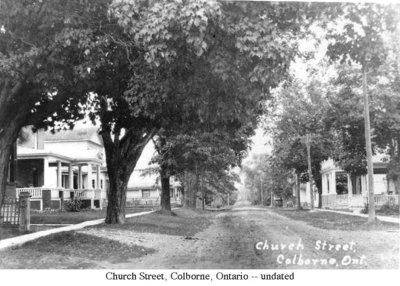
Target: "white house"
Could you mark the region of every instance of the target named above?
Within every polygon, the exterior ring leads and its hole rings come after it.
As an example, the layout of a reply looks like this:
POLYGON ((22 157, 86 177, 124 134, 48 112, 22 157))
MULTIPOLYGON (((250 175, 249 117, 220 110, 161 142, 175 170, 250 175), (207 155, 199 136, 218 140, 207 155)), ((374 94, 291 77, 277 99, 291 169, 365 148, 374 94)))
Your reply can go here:
MULTIPOLYGON (((144 205, 159 205, 161 197, 161 189, 160 178, 159 174, 153 173, 149 174, 148 169, 135 169, 130 178, 127 191, 127 205, 138 205, 136 204, 144 205)), ((170 195, 172 204, 181 204, 182 192, 180 182, 171 177, 170 182, 170 195)))
MULTIPOLYGON (((311 196, 310 191, 311 193, 310 186, 311 186, 310 183, 306 182, 308 183, 301 183, 300 186, 300 201, 301 205, 305 207, 309 207, 311 204, 311 196)), ((314 187, 314 207, 317 207, 318 205, 318 193, 316 189, 314 187)), ((296 194, 295 185, 294 188, 293 195, 296 196, 296 194)))
MULTIPOLYGON (((352 177, 337 166, 331 158, 321 164, 322 186, 322 207, 341 208, 362 208, 368 201, 368 181, 366 175, 352 177)), ((391 200, 398 204, 398 196, 394 194, 394 182, 391 180, 388 181, 386 176, 387 168, 387 164, 384 159, 386 157, 382 154, 379 154, 373 157, 373 176, 375 200, 375 204, 379 206, 391 200)))
POLYGON ((17 197, 20 192, 27 191, 31 193, 32 208, 40 209, 51 208, 60 208, 63 200, 79 197, 93 208, 102 208, 105 203, 108 180, 107 176, 103 146, 101 138, 97 133, 97 128, 82 128, 58 132, 54 134, 40 130, 34 134, 29 127, 24 129, 24 139, 19 142, 17 148, 17 167, 16 177, 17 197))
MULTIPOLYGON (((106 205, 108 184, 107 168, 105 162, 105 153, 102 138, 97 134, 98 127, 78 127, 73 130, 60 131, 55 134, 41 130, 35 133, 29 128, 24 129, 24 139, 19 141, 17 149, 16 178, 15 183, 17 188, 16 197, 21 192, 28 192, 32 195, 31 202, 32 208, 42 210, 48 208, 60 208, 63 200, 68 200, 78 196, 89 208, 101 208, 106 205)), ((161 190, 159 175, 155 173, 147 174, 146 169, 158 167, 149 163, 154 152, 154 149, 150 143, 145 149, 128 183, 127 198, 127 205, 147 204, 159 205, 161 190)), ((171 183, 171 202, 180 204, 181 194, 180 183, 172 178, 171 183)))

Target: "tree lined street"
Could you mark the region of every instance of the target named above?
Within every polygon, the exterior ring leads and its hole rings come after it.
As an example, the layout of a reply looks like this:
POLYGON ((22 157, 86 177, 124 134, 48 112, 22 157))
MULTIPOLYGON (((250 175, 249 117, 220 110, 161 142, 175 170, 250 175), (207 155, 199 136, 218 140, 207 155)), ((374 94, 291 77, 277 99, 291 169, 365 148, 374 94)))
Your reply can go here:
MULTIPOLYGON (((376 219, 376 213, 398 218, 400 209, 400 4, 345 3, 191 0, 148 1, 134 0, 0 0, 0 211, 0 231, 10 222, 2 219, 11 212, 5 201, 13 201, 13 214, 22 231, 6 231, 0 237, 15 237, 23 234, 23 222, 30 222, 30 205, 16 201, 20 191, 41 194, 34 198, 41 208, 31 218, 51 224, 73 224, 101 216, 104 222, 97 226, 44 237, 0 254, 0 266, 4 268, 167 268, 352 269, 399 268, 399 229, 396 223, 384 223, 376 219), (96 180, 92 180, 93 166, 90 160, 72 158, 67 164, 60 155, 52 162, 46 160, 54 150, 44 154, 39 166, 30 166, 22 176, 33 177, 35 186, 20 187, 15 175, 18 170, 18 150, 24 140, 24 128, 56 132, 75 128, 83 118, 97 129, 96 180), (154 145, 155 152, 145 172, 159 175, 151 187, 137 186, 138 196, 132 196, 132 210, 127 202, 128 183, 146 147, 154 145), (85 185, 94 192, 89 204, 94 206, 95 187, 107 197, 98 199, 98 209, 104 203, 104 212, 69 215, 63 201, 80 206, 71 211, 80 211, 81 198, 73 195, 86 193, 82 186, 83 172, 87 172, 85 185), (56 166, 57 188, 39 180, 38 170, 56 166), (263 154, 251 151, 253 136, 261 130, 269 150, 263 154), (332 208, 357 214, 368 214, 368 222, 364 217, 324 212, 321 208, 332 208), (136 219, 127 218, 125 213, 142 211, 145 206, 155 210, 136 219), (61 170, 68 165, 68 190, 62 181, 67 180, 61 170), (73 163, 77 169, 79 190, 75 189, 73 163), (179 209, 172 209, 171 194, 175 196, 179 209), (55 194, 59 209, 53 209, 51 201, 55 194), (148 205, 147 199, 154 194, 158 197, 148 205), (100 169, 105 180, 100 182, 100 169), (50 205, 43 210, 44 201, 50 205)), ((32 143, 34 155, 45 153, 39 146, 42 142, 36 136, 32 143)))
MULTIPOLYGON (((176 210, 178 217, 166 219, 159 215, 128 220, 125 227, 112 227, 100 226, 76 231, 77 235, 68 236, 69 242, 64 246, 58 243, 52 244, 45 241, 27 245, 20 249, 3 253, 0 262, 0 267, 23 268, 81 268, 146 269, 398 269, 399 265, 399 232, 397 224, 380 224, 375 228, 367 227, 365 223, 367 219, 324 212, 311 213, 289 209, 276 210, 245 205, 238 205, 229 211, 198 213, 176 210), (115 249, 111 259, 105 259, 96 251, 93 255, 85 257, 76 253, 68 244, 77 246, 79 235, 85 235, 87 240, 110 240, 114 243, 121 243, 126 246, 115 249), (196 220, 199 225, 197 229, 180 228, 179 224, 196 220), (52 247, 59 248, 50 257, 44 254, 52 247), (27 261, 18 260, 18 255, 24 251, 27 261), (30 260, 35 259, 32 255, 37 256, 39 263, 30 265, 30 260), (61 253, 68 253, 68 260, 60 258, 61 253), (137 250, 129 250, 129 246, 134 246, 137 250), (133 251, 130 255, 126 255, 126 251, 133 251), (34 249, 41 249, 40 253, 34 249)), ((61 237, 57 237, 60 242, 65 240, 61 237)), ((112 250, 104 249, 105 253, 112 250)))

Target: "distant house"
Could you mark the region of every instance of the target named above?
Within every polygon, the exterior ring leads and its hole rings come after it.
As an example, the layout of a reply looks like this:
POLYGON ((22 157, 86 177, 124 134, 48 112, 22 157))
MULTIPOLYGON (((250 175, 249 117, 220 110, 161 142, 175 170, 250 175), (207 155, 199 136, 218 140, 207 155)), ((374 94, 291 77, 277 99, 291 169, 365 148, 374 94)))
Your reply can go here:
MULTIPOLYGON (((159 174, 152 173, 147 170, 149 169, 135 169, 132 175, 128 184, 127 195, 127 205, 134 205, 138 204, 145 205, 159 205, 161 196, 161 187, 159 174)), ((170 182, 170 191, 171 203, 176 204, 181 204, 182 192, 180 182, 171 177, 170 182)))
MULTIPOLYGON (((309 207, 311 204, 310 183, 306 182, 308 183, 301 183, 300 186, 300 201, 301 205, 305 207, 309 207)), ((314 206, 317 207, 318 205, 318 195, 317 191, 314 191, 314 206)), ((296 196, 295 187, 294 185, 294 190, 293 195, 296 196)))
POLYGON ((101 138, 97 133, 97 128, 83 128, 58 132, 54 134, 40 130, 34 133, 26 127, 23 131, 24 139, 20 140, 17 149, 17 171, 16 175, 17 195, 21 192, 26 191, 31 193, 32 208, 40 209, 51 208, 60 208, 63 200, 67 200, 76 197, 88 202, 92 208, 101 208, 105 204, 108 179, 105 164, 104 150, 101 138))

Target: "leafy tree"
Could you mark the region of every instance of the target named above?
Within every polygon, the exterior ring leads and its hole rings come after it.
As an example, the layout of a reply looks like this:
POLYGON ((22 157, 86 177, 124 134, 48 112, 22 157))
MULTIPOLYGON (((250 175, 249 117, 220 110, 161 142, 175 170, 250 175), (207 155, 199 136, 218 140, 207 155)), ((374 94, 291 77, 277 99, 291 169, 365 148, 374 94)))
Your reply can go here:
MULTIPOLYGON (((272 155, 274 159, 274 164, 288 170, 295 169, 297 180, 297 193, 298 205, 300 208, 299 199, 299 181, 303 174, 307 169, 308 173, 306 179, 313 187, 313 177, 316 178, 316 185, 321 197, 321 186, 320 163, 329 157, 329 152, 331 145, 331 135, 325 124, 326 111, 328 107, 323 83, 321 81, 321 75, 315 71, 311 71, 309 76, 305 82, 296 78, 286 83, 276 90, 276 97, 275 106, 271 115, 270 113, 270 124, 266 124, 266 131, 272 135, 274 148, 272 155)), ((313 208, 313 199, 311 199, 311 208, 313 208)), ((311 192, 311 198, 313 198, 313 192, 311 192)))
MULTIPOLYGON (((237 113, 243 118, 248 117, 250 122, 254 122, 260 112, 257 102, 268 96, 269 89, 277 84, 286 73, 289 62, 295 51, 294 41, 290 36, 300 32, 296 21, 308 17, 300 13, 305 11, 309 5, 290 5, 279 3, 226 3, 199 1, 152 3, 140 5, 132 2, 118 1, 116 5, 116 14, 119 18, 119 23, 145 48, 145 60, 162 71, 165 80, 167 108, 163 103, 160 124, 164 130, 159 138, 159 149, 164 151, 169 145, 168 138, 162 137, 170 134, 172 129, 181 128, 167 120, 171 116, 179 122, 188 122, 189 114, 201 121, 209 122, 208 114, 215 114, 217 118, 225 117, 232 127, 239 122, 241 126, 237 113), (200 101, 212 97, 217 97, 217 105, 206 108, 199 108, 198 114, 192 112, 194 106, 202 106, 200 101), (173 103, 172 109, 176 114, 171 113, 167 102, 173 103), (277 24, 271 26, 271 21, 277 24), (246 108, 241 110, 241 105, 246 108), (210 109, 216 112, 211 113, 210 109)), ((166 160, 160 164, 165 184, 172 171, 166 172, 167 166, 171 161, 170 157, 162 155, 166 160)), ((204 129, 206 137, 215 132, 215 125, 204 129)), ((165 191, 166 197, 161 200, 167 204, 168 194, 166 185, 165 191)), ((195 143, 204 139, 196 134, 195 143)), ((191 167, 204 170, 198 163, 191 167)), ((229 126, 224 121, 222 125, 229 126)), ((194 151, 195 156, 200 155, 194 151)))
POLYGON ((251 161, 242 166, 242 171, 245 175, 245 179, 244 184, 246 188, 250 193, 250 201, 254 204, 266 205, 270 199, 267 192, 267 188, 269 188, 271 184, 269 180, 268 174, 269 170, 268 165, 269 156, 266 154, 258 154, 253 156, 251 161))
MULTIPOLYGON (((315 16, 315 12, 308 4, 264 3, 222 3, 220 16, 211 22, 206 33, 203 38, 202 47, 210 47, 206 50, 198 50, 195 54, 200 54, 203 61, 196 61, 197 68, 189 81, 190 86, 183 88, 186 95, 196 90, 197 98, 205 103, 206 108, 200 104, 197 108, 199 112, 192 112, 192 121, 187 118, 179 122, 187 126, 177 126, 165 120, 168 126, 163 127, 165 131, 159 138, 159 150, 163 150, 160 161, 162 176, 165 176, 165 184, 169 182, 168 177, 176 168, 185 166, 186 170, 196 173, 206 171, 211 165, 216 166, 215 162, 209 160, 187 159, 191 156, 185 152, 185 158, 173 152, 175 142, 173 133, 177 128, 187 135, 188 129, 197 127, 203 131, 197 133, 189 144, 193 157, 201 158, 209 156, 208 148, 203 154, 199 154, 199 149, 193 150, 202 140, 202 132, 207 136, 217 136, 217 128, 223 134, 227 134, 228 129, 232 131, 231 139, 219 140, 218 145, 229 145, 237 152, 247 146, 246 140, 252 133, 256 122, 261 114, 260 101, 269 97, 269 90, 278 84, 287 73, 289 61, 295 56, 296 48, 295 36, 304 34, 296 23, 301 20, 308 20, 310 16, 315 16), (242 138, 233 144, 228 141, 235 137, 242 138), (199 113, 199 118, 194 117, 195 113, 199 113)), ((172 51, 165 50, 165 46, 152 37, 148 37, 143 40, 152 48, 158 47, 150 53, 151 59, 157 59, 157 55, 167 58, 181 52, 178 47, 174 47, 172 51)), ((168 205, 168 186, 165 186, 165 198, 161 201, 168 205)), ((201 14, 194 21, 195 26, 205 19, 201 14)), ((178 153, 186 149, 178 142, 178 153)), ((197 175, 188 177, 194 177, 194 182, 198 182, 197 175)), ((193 206, 194 199, 187 202, 193 206)), ((158 12, 158 17, 162 19, 162 13, 158 12)), ((192 5, 197 5, 204 2, 200 1, 192 5)), ((175 111, 174 118, 180 113, 175 111)), ((222 160, 219 164, 226 165, 222 160)), ((209 148, 209 141, 205 145, 209 148)))
POLYGON ((331 90, 328 94, 329 107, 326 113, 326 121, 327 128, 331 129, 334 136, 334 147, 331 155, 335 162, 344 170, 351 175, 353 186, 355 190, 360 188, 359 183, 359 176, 367 174, 366 165, 366 160, 363 111, 361 94, 357 91, 357 84, 360 78, 349 66, 337 65, 338 76, 329 83, 331 90))
POLYGON ((77 106, 85 101, 86 90, 83 82, 79 80, 81 72, 78 68, 90 42, 88 36, 92 30, 107 13, 107 1, 68 1, 2 0, 0 4, 0 175, 1 203, 3 199, 8 171, 8 162, 13 144, 16 140, 20 129, 24 126, 33 124, 39 127, 48 126, 53 127, 55 123, 46 119, 56 113, 63 116, 70 125, 78 118, 82 117, 77 106))
POLYGON ((387 31, 391 31, 396 27, 397 21, 396 8, 387 5, 369 4, 351 4, 343 6, 343 19, 347 21, 341 31, 335 31, 331 32, 331 37, 335 40, 328 46, 328 54, 332 60, 339 60, 342 62, 353 62, 361 65, 362 83, 364 102, 365 139, 366 145, 369 198, 369 222, 375 222, 374 191, 372 156, 372 152, 370 128, 369 99, 367 91, 367 72, 374 71, 385 61, 387 54, 384 44, 383 34, 387 31))
POLYGON ((400 155, 399 150, 400 142, 399 138, 400 130, 400 80, 400 74, 399 65, 400 67, 399 48, 400 41, 399 32, 399 26, 393 33, 389 34, 386 43, 388 54, 384 64, 380 66, 376 73, 376 77, 372 77, 373 85, 369 88, 373 99, 373 103, 372 107, 373 113, 374 142, 379 150, 389 155, 387 179, 394 179, 395 185, 395 191, 400 195, 400 155))

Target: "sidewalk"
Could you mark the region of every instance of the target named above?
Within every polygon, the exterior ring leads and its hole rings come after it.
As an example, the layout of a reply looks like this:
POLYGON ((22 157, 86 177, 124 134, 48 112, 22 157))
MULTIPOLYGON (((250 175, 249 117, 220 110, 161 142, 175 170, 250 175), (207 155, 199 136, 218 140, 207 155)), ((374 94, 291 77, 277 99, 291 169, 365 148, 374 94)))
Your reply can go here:
MULTIPOLYGON (((363 217, 368 218, 368 215, 366 214, 355 213, 349 212, 337 211, 333 210, 321 209, 316 209, 314 210, 321 211, 330 212, 343 214, 346 215, 363 217)), ((376 216, 376 218, 380 221, 394 223, 400 224, 400 219, 398 218, 389 217, 381 216, 376 216)))
MULTIPOLYGON (((19 246, 27 242, 43 237, 48 236, 52 234, 69 231, 81 229, 88 226, 98 225, 104 223, 104 219, 96 219, 98 220, 93 220, 73 225, 46 230, 32 233, 2 240, 0 240, 0 251, 9 249, 14 247, 19 246)), ((137 216, 141 216, 155 212, 156 211, 150 211, 146 212, 143 212, 131 214, 126 214, 126 218, 136 217, 137 216)))

